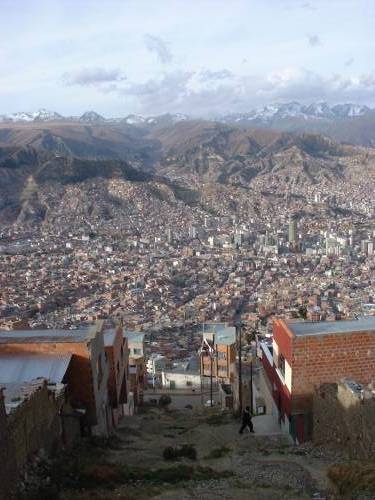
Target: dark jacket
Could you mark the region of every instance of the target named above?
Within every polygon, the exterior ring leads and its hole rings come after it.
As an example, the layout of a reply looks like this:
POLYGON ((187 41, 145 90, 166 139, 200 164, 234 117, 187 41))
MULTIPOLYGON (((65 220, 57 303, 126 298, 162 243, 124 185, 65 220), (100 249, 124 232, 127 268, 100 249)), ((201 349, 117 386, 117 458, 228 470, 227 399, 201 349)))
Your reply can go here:
POLYGON ((242 421, 243 425, 246 425, 251 423, 251 415, 249 411, 245 410, 244 409, 242 417, 242 421))

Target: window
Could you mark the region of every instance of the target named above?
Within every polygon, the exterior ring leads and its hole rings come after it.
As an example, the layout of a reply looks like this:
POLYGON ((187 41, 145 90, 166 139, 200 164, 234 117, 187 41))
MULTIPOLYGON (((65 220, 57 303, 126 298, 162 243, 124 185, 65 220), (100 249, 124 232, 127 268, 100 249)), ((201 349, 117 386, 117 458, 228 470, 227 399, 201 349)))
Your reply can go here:
POLYGON ((100 388, 103 376, 101 354, 99 354, 97 360, 97 379, 98 391, 100 388))
POLYGON ((278 368, 283 377, 285 378, 285 359, 283 355, 281 354, 279 354, 278 359, 278 368))
POLYGON ((188 380, 187 382, 186 380, 186 386, 191 387, 192 386, 192 382, 188 380))
POLYGON ((218 355, 218 359, 221 360, 226 360, 227 358, 226 353, 224 352, 220 352, 219 350, 218 355))
POLYGON ((142 354, 142 350, 139 348, 134 348, 133 350, 133 354, 136 355, 140 355, 142 354))

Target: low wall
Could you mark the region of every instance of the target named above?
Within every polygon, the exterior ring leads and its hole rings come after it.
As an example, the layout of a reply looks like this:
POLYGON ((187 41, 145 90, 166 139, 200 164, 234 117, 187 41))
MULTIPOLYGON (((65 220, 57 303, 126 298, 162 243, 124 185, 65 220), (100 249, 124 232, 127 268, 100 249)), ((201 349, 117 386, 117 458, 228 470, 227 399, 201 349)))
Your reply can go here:
POLYGON ((317 389, 313 399, 313 442, 319 445, 328 444, 345 452, 353 459, 369 459, 375 457, 375 399, 363 399, 342 382, 338 384, 325 384, 317 389))
POLYGON ((79 418, 75 417, 70 406, 65 401, 64 393, 56 397, 55 392, 48 389, 47 385, 43 384, 34 390, 12 410, 10 414, 6 415, 4 402, 0 393, 0 500, 9 498, 9 491, 15 484, 15 479, 24 469, 29 459, 42 449, 48 454, 56 452, 60 449, 71 446, 80 437, 80 429, 79 418), (60 412, 65 416, 61 417, 60 412))

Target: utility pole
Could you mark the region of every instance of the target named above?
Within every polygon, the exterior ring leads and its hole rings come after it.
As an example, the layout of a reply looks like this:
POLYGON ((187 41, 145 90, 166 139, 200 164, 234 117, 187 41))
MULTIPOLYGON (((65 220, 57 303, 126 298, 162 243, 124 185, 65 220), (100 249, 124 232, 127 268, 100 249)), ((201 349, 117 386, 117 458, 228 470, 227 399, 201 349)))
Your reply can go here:
POLYGON ((239 372, 238 376, 239 386, 239 406, 240 414, 242 414, 243 405, 242 396, 242 333, 241 324, 239 321, 238 327, 237 325, 239 340, 239 372))
POLYGON ((213 404, 213 400, 212 402, 213 394, 213 372, 212 374, 213 366, 213 353, 210 353, 210 405, 212 408, 213 404))
POLYGON ((242 323, 241 318, 243 309, 245 305, 245 300, 243 299, 236 310, 235 323, 236 329, 236 333, 238 345, 239 362, 238 365, 238 374, 239 396, 239 410, 242 415, 243 404, 242 391, 242 323))
POLYGON ((253 414, 253 360, 251 357, 250 366, 250 412, 252 416, 253 414))

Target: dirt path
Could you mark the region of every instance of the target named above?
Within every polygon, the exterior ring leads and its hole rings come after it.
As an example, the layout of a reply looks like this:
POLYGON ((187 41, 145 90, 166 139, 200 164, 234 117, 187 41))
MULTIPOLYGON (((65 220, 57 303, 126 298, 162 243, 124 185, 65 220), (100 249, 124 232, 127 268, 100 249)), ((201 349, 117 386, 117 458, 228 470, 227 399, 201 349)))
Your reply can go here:
POLYGON ((192 445, 197 451, 197 460, 180 459, 177 463, 205 467, 215 471, 214 476, 204 480, 186 482, 178 488, 165 485, 165 490, 154 497, 160 500, 200 498, 206 500, 219 498, 232 499, 305 499, 334 498, 329 481, 326 476, 326 469, 333 461, 312 455, 291 445, 287 437, 278 433, 267 435, 238 434, 238 422, 229 415, 207 409, 195 412, 189 410, 168 412, 153 409, 144 414, 125 419, 118 429, 118 435, 122 443, 120 449, 111 451, 109 458, 113 463, 122 463, 132 466, 151 468, 168 468, 175 463, 163 460, 163 450, 168 446, 179 447, 186 445, 192 445))

